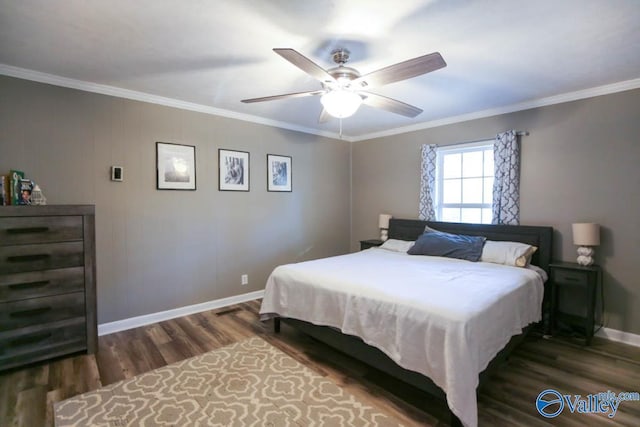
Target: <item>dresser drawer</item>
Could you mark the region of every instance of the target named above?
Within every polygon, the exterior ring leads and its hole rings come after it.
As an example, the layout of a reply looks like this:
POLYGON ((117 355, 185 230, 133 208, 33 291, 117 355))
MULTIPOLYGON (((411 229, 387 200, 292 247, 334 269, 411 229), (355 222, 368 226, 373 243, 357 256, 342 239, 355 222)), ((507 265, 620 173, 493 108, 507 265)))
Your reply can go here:
POLYGON ((84 291, 84 267, 69 268, 3 275, 0 275, 0 303, 14 301, 31 298, 63 294, 73 292, 84 291))
POLYGON ((4 331, 22 328, 31 325, 47 323, 77 317, 85 317, 85 295, 83 291, 73 293, 55 296, 36 298, 0 304, 0 331, 4 331))
POLYGON ((9 246, 0 247, 0 274, 14 273, 80 266, 84 265, 84 247, 82 241, 74 242, 9 246))
POLYGON ((588 283, 588 274, 585 272, 572 270, 558 269, 553 269, 553 275, 552 280, 558 284, 572 285, 577 285, 586 286, 588 283))
POLYGON ((0 246, 6 246, 22 244, 56 242, 78 240, 82 240, 83 236, 83 218, 80 216, 42 216, 38 217, 8 217, 0 218, 0 246))
POLYGON ((38 325, 7 332, 0 332, 0 369, 5 369, 73 352, 86 350, 86 326, 84 318, 77 318, 43 325, 38 325))

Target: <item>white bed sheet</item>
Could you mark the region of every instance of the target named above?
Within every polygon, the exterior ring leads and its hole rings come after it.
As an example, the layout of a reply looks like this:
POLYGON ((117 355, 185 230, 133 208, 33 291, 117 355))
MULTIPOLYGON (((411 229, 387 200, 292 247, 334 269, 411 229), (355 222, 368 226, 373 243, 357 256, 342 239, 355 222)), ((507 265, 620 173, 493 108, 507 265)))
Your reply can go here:
POLYGON ((524 326, 540 320, 543 294, 543 279, 538 272, 531 269, 437 257, 410 255, 374 248, 352 254, 280 266, 275 269, 268 279, 260 312, 263 320, 277 315, 338 328, 344 333, 357 336, 381 350, 399 365, 427 376, 446 393, 448 405, 465 426, 477 426, 476 389, 479 383, 479 374, 514 335, 521 333, 524 326))

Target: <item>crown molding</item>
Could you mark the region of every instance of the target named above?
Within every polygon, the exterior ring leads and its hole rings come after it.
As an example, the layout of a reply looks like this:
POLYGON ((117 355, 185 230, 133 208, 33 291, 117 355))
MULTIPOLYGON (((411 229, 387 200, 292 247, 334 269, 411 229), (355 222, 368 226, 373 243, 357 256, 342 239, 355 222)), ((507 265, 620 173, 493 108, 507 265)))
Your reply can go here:
POLYGON ((383 131, 366 134, 351 138, 353 142, 367 141, 378 138, 411 132, 478 119, 536 108, 569 102, 589 98, 621 92, 640 88, 640 78, 620 82, 553 96, 486 110, 430 121, 383 131))
POLYGON ((0 63, 0 75, 3 75, 74 89, 144 102, 234 119, 284 129, 350 142, 359 142, 447 125, 530 109, 616 93, 640 88, 640 78, 553 96, 510 105, 416 124, 392 129, 355 136, 340 135, 334 132, 328 132, 284 122, 218 108, 116 87, 73 79, 8 65, 0 63))
POLYGON ((299 126, 291 123, 273 120, 257 116, 235 112, 228 110, 151 94, 116 87, 63 77, 8 65, 0 63, 0 75, 4 75, 42 83, 100 94, 144 102, 191 111, 234 119, 284 129, 336 139, 351 141, 346 137, 335 133, 299 126))

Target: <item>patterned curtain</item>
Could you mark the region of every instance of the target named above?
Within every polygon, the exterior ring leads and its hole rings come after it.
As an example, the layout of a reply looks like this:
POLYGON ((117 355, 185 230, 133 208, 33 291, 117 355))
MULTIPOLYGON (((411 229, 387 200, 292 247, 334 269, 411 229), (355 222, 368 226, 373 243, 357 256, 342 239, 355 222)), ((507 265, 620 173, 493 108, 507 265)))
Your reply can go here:
POLYGON ((494 160, 495 176, 493 190, 493 205, 492 224, 498 224, 519 225, 519 197, 520 163, 520 149, 516 130, 510 130, 497 135, 494 145, 494 160))
POLYGON ((436 219, 434 204, 435 190, 435 184, 436 178, 435 174, 436 168, 436 145, 428 145, 422 145, 421 154, 421 175, 420 188, 419 211, 419 218, 422 220, 435 221, 436 219))

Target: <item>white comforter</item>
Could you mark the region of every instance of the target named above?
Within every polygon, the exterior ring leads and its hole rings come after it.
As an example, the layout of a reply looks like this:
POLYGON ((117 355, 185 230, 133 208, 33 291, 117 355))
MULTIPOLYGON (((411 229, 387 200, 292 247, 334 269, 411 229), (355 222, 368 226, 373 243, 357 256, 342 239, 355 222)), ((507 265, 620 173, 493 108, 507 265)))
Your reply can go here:
POLYGON ((263 320, 276 315, 302 320, 315 324, 336 327, 346 334, 355 335, 384 352, 400 366, 425 375, 446 392, 448 405, 465 426, 477 426, 476 389, 479 383, 479 374, 514 335, 521 333, 524 326, 540 320, 543 294, 543 277, 534 270, 480 262, 475 263, 456 259, 411 255, 375 248, 346 255, 280 266, 275 269, 268 279, 260 313, 263 320))

